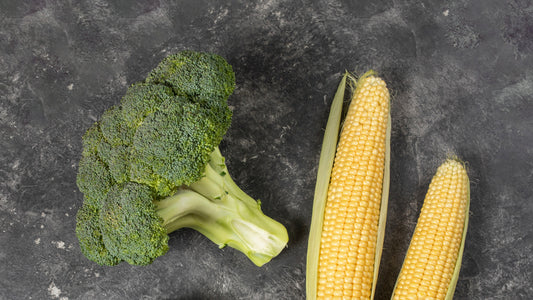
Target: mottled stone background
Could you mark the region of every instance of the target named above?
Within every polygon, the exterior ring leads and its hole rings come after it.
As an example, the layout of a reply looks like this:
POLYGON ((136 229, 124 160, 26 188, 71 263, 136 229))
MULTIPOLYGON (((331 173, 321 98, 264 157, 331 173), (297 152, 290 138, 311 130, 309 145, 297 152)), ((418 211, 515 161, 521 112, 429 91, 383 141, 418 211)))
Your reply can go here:
POLYGON ((437 166, 452 153, 468 162, 471 190, 470 224, 461 274, 454 299, 533 299, 533 228, 533 2, 526 0, 462 0, 440 1, 419 0, 235 1, 124 1, 85 0, 81 1, 0 1, 0 299, 304 299, 306 250, 316 172, 323 133, 330 103, 342 73, 347 70, 360 74, 372 67, 387 80, 392 93, 392 151, 390 204, 377 299, 389 298, 428 186, 437 166), (83 199, 75 184, 82 134, 105 109, 118 101, 130 84, 140 80, 165 56, 184 48, 219 53, 234 66, 238 86, 230 100, 234 113, 233 125, 221 147, 237 182, 251 195, 262 200, 264 212, 287 226, 291 240, 280 256, 258 269, 241 254, 228 248, 222 250, 192 229, 172 233, 169 253, 146 268, 122 264, 112 268, 99 266, 82 257, 74 232, 75 215, 83 199))

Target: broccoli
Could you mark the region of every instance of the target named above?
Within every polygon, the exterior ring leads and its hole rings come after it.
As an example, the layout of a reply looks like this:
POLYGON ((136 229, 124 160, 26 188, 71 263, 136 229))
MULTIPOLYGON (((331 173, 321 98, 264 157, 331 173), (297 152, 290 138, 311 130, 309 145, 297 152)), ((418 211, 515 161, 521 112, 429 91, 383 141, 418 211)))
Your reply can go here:
POLYGON ((221 247, 229 246, 243 252, 255 265, 262 266, 280 253, 288 241, 287 231, 283 225, 263 214, 259 203, 240 189, 230 176, 224 158, 219 149, 219 145, 230 125, 232 114, 227 102, 235 86, 235 78, 232 68, 222 57, 213 54, 190 51, 183 51, 165 58, 144 80, 129 87, 119 104, 108 109, 83 135, 83 147, 76 182, 84 197, 84 201, 76 216, 76 233, 82 253, 89 259, 101 265, 116 265, 123 261, 135 265, 147 265, 168 251, 168 234, 181 228, 193 228, 221 247))

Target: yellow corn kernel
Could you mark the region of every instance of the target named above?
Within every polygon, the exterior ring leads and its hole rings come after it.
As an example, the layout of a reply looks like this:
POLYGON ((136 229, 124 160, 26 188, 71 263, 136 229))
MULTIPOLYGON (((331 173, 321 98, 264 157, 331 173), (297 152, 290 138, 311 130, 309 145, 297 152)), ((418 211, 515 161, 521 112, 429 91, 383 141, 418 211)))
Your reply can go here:
POLYGON ((454 159, 447 159, 438 169, 431 182, 408 250, 393 293, 393 299, 444 299, 449 292, 450 288, 454 289, 457 278, 453 282, 453 277, 458 275, 458 264, 460 260, 461 249, 464 239, 469 200, 469 180, 462 162, 454 159))
POLYGON ((377 238, 381 204, 386 154, 386 135, 389 118, 389 94, 385 82, 376 76, 370 75, 360 79, 346 115, 337 148, 327 195, 320 245, 317 277, 317 299, 339 298, 346 299, 356 298, 371 299, 374 280, 374 266, 376 258, 377 238))

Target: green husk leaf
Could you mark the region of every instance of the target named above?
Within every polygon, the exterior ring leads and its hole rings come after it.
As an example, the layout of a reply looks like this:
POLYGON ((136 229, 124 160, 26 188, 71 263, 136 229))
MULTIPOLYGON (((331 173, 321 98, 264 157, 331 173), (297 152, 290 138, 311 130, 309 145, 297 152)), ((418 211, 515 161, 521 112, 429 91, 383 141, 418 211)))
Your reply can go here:
POLYGON ((467 232, 469 218, 470 196, 470 185, 469 180, 467 183, 468 187, 468 191, 466 208, 465 213, 466 214, 465 219, 462 236, 462 239, 460 247, 459 252, 453 274, 448 291, 445 298, 447 300, 452 300, 453 298, 460 271, 462 263, 462 259, 464 250, 465 243, 467 232))
POLYGON ((309 237, 307 257, 306 280, 306 289, 307 299, 316 300, 316 294, 319 251, 324 212, 331 172, 336 151, 337 143, 339 135, 344 96, 346 85, 347 74, 346 72, 340 82, 332 103, 325 131, 320 157, 317 175, 312 214, 312 218, 309 237))

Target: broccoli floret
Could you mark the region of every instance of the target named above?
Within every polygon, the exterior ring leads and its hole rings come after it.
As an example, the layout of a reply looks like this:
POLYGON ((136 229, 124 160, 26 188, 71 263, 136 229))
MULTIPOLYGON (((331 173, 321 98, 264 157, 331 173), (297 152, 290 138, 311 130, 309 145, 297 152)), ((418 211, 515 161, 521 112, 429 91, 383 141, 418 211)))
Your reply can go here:
POLYGON ((231 66, 220 56, 213 54, 209 54, 191 51, 183 51, 167 57, 150 73, 146 80, 149 83, 156 83, 166 85, 172 88, 176 94, 192 97, 197 97, 201 96, 208 97, 214 96, 226 99, 232 94, 235 87, 235 76, 231 66))
POLYGON ((125 182, 129 180, 129 174, 130 166, 129 162, 131 147, 127 145, 119 145, 113 146, 106 141, 102 141, 97 147, 98 153, 99 158, 106 164, 109 172, 115 182, 120 183, 125 182))
POLYGON ((228 245, 244 253, 256 264, 261 266, 280 253, 289 239, 285 227, 262 213, 259 203, 242 191, 231 178, 218 147, 231 123, 231 111, 226 101, 234 89, 235 79, 231 66, 218 55, 185 51, 168 57, 142 82, 131 85, 120 103, 104 112, 100 120, 91 126, 83 137, 83 149, 76 182, 84 197, 84 203, 78 212, 76 232, 83 254, 88 258, 102 265, 115 265, 122 261, 137 265, 146 265, 168 251, 168 233, 185 227, 196 229, 221 247, 228 245))
POLYGON ((82 156, 96 155, 97 153, 97 148, 104 138, 100 130, 98 122, 94 122, 91 126, 85 133, 82 138, 83 147, 82 156))
POLYGON ((168 101, 163 102, 158 111, 146 117, 136 132, 132 149, 132 180, 147 184, 155 188, 159 192, 163 192, 160 196, 168 196, 177 186, 188 185, 200 179, 203 170, 212 149, 220 143, 222 136, 216 121, 211 120, 205 109, 188 101, 183 97, 178 96, 168 101), (180 124, 180 128, 176 131, 176 124, 180 124), (168 187, 161 186, 163 181, 168 187))
POLYGON ((174 96, 172 89, 166 86, 155 84, 138 83, 131 86, 127 91, 125 95, 121 100, 123 122, 128 126, 132 128, 135 128, 140 125, 146 116, 154 112, 158 109, 162 102, 174 96))
POLYGON ((127 123, 124 122, 122 110, 122 106, 114 106, 109 109, 105 111, 101 117, 100 122, 100 129, 106 141, 113 146, 122 145, 130 145, 135 131, 134 127, 127 126, 127 123))
POLYGON ((156 212, 153 202, 153 197, 151 189, 147 186, 132 182, 114 185, 107 194, 104 205, 99 212, 99 221, 104 243, 110 254, 131 264, 138 265, 146 265, 152 263, 155 258, 166 253, 168 249, 168 236, 166 230, 162 225, 163 220, 156 212))
POLYGON ((106 164, 100 160, 96 154, 90 154, 88 155, 83 155, 79 161, 78 170, 76 181, 79 189, 84 195, 86 201, 93 205, 97 206, 101 199, 105 197, 108 191, 114 183, 113 177, 112 177, 106 164))
POLYGON ((115 265, 120 263, 121 259, 111 254, 103 241, 103 236, 100 225, 99 216, 100 209, 97 207, 90 204, 86 201, 78 211, 76 217, 76 234, 79 238, 79 242, 82 253, 89 259, 101 265, 115 265))

